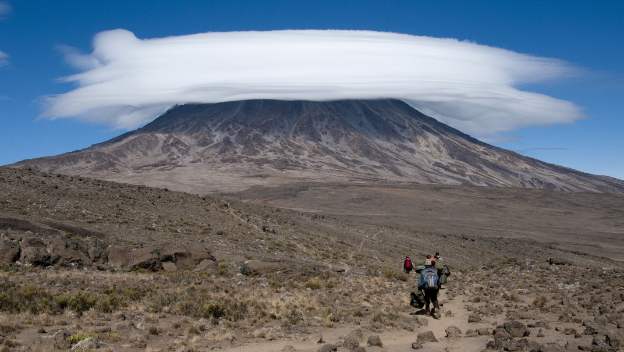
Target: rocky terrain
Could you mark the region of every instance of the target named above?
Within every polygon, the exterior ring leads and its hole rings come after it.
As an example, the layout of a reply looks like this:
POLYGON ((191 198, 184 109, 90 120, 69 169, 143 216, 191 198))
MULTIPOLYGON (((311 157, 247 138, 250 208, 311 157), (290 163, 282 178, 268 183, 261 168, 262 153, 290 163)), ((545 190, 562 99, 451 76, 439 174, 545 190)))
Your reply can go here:
POLYGON ((624 192, 624 181, 608 177, 592 175, 546 163, 486 144, 417 111, 402 101, 389 99, 374 100, 300 101, 253 100, 207 104, 188 104, 174 107, 144 127, 82 150, 55 156, 23 161, 15 166, 34 167, 43 171, 90 177, 121 182, 161 187, 198 194, 241 191, 253 186, 283 185, 295 182, 390 182, 511 187, 573 191, 624 192))
MULTIPOLYGON (((436 232, 424 224, 360 217, 333 211, 331 207, 311 209, 278 208, 258 203, 268 194, 258 191, 255 201, 194 195, 166 190, 23 169, 0 168, 0 351, 100 350, 109 351, 406 351, 417 349, 425 351, 622 351, 624 327, 624 268, 621 262, 586 251, 524 237, 496 236, 495 217, 490 220, 491 230, 463 232, 449 225, 436 232), (429 317, 409 306, 409 292, 415 290, 415 275, 401 273, 402 258, 408 254, 417 260, 439 249, 453 274, 441 294, 441 319, 429 317)), ((592 194, 595 214, 585 219, 587 228, 607 226, 609 211, 602 202, 617 204, 617 196, 592 194)), ((533 232, 556 231, 562 221, 545 213, 533 232)), ((584 194, 566 194, 568 202, 582 203, 584 194)), ((545 194, 543 202, 554 196, 545 194)))
POLYGON ((624 261, 624 197, 617 194, 601 194, 589 192, 562 192, 508 188, 407 184, 302 183, 276 187, 255 187, 247 191, 227 195, 233 198, 253 203, 329 216, 336 215, 355 223, 389 225, 407 230, 414 229, 436 233, 456 233, 484 237, 531 238, 552 247, 604 256, 624 261))

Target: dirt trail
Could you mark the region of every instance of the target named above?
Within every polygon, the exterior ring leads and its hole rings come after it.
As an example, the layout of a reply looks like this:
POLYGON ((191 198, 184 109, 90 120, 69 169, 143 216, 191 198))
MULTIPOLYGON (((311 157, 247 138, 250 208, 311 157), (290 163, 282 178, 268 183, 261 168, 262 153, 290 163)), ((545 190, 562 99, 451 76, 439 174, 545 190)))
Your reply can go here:
MULTIPOLYGON (((367 351, 405 352, 414 350, 411 346, 417 339, 419 332, 432 331, 439 342, 424 344, 420 351, 470 352, 483 350, 488 338, 487 336, 469 337, 463 337, 452 339, 446 338, 445 330, 450 326, 455 326, 461 329, 462 334, 468 329, 473 329, 481 327, 492 327, 486 323, 478 324, 468 324, 468 317, 469 313, 465 308, 463 296, 458 296, 452 300, 447 299, 446 290, 441 290, 440 301, 443 305, 441 310, 443 315, 440 319, 422 316, 427 322, 426 326, 418 327, 412 332, 404 330, 390 330, 379 333, 364 331, 365 336, 379 335, 384 345, 384 348, 372 347, 367 347, 367 351), (445 313, 451 311, 452 315, 447 317, 445 313)), ((288 345, 293 346, 297 351, 306 352, 316 352, 323 345, 316 343, 320 335, 326 343, 338 344, 345 335, 359 327, 355 326, 342 326, 335 328, 322 328, 317 335, 313 335, 301 340, 285 340, 251 343, 241 346, 227 348, 223 351, 230 352, 278 352, 288 345)), ((413 314, 412 308, 407 305, 404 314, 413 314)), ((364 340, 363 345, 367 344, 364 340)))

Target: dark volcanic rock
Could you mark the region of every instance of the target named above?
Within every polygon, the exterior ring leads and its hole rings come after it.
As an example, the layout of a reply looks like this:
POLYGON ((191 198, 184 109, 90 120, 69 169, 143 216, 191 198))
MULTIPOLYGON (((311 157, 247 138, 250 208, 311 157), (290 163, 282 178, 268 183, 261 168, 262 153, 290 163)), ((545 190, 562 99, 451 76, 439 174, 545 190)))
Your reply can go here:
POLYGON ((472 329, 467 329, 465 333, 465 337, 474 337, 478 336, 478 332, 476 330, 472 329))
POLYGON ((481 320, 481 316, 479 314, 473 313, 468 316, 468 323, 473 323, 482 321, 481 320))
POLYGON ((368 337, 367 341, 367 345, 370 346, 383 347, 383 344, 381 338, 377 335, 372 335, 368 337))
POLYGON ((147 270, 156 271, 162 269, 162 266, 160 258, 160 249, 157 247, 145 247, 132 250, 129 254, 128 268, 131 270, 138 269, 143 269, 147 270))
POLYGON ((55 237, 49 240, 47 247, 47 250, 50 254, 53 262, 64 266, 75 265, 82 266, 91 264, 91 260, 88 255, 88 250, 82 241, 78 240, 67 239, 62 237, 55 237))
POLYGON ((164 245, 160 246, 148 246, 134 249, 122 246, 110 246, 107 250, 108 263, 112 268, 124 270, 132 270, 141 269, 153 271, 157 271, 163 269, 163 263, 167 263, 167 270, 190 270, 205 271, 216 265, 216 259, 207 248, 200 246, 193 248, 182 247, 173 245, 164 245))
POLYGON ((507 331, 507 330, 501 327, 497 327, 494 332, 494 340, 487 343, 487 347, 491 349, 498 350, 508 347, 511 342, 513 338, 507 331))
POLYGON ((326 344, 322 346, 318 349, 318 352, 334 352, 338 350, 338 347, 332 344, 326 344))
MULTIPOLYGON (((137 130, 82 150, 53 157, 26 160, 14 166, 35 167, 44 171, 68 174, 90 175, 98 178, 119 180, 126 172, 134 176, 126 181, 147 184, 157 178, 160 184, 167 178, 162 176, 175 169, 189 170, 187 174, 177 172, 168 187, 186 190, 201 186, 203 190, 221 191, 205 171, 224 170, 231 181, 243 181, 250 174, 264 174, 286 176, 282 171, 305 172, 318 181, 332 177, 344 179, 392 180, 425 183, 462 184, 583 191, 624 192, 624 182, 613 178, 592 175, 550 164, 486 144, 421 113, 402 101, 390 99, 371 100, 301 101, 255 100, 236 101, 211 104, 191 104, 175 106, 152 122, 137 130)), ((266 226, 265 231, 273 232, 272 228, 266 226)))
POLYGON ((510 321, 512 322, 507 322, 503 324, 504 329, 510 334, 510 336, 515 338, 524 337, 529 335, 530 331, 528 330, 526 325, 518 321, 510 321))
POLYGON ((107 256, 108 264, 115 269, 119 269, 126 268, 130 262, 130 255, 131 249, 124 246, 119 246, 113 245, 107 248, 107 256))
POLYGON ((16 241, 4 238, 0 238, 0 265, 4 265, 13 263, 19 259, 20 253, 20 247, 18 242, 16 241))
POLYGON ((450 326, 445 329, 445 331, 446 337, 451 338, 457 338, 462 336, 462 332, 458 327, 454 326, 450 326))
POLYGON ((46 243, 40 239, 32 237, 22 239, 20 243, 20 262, 27 264, 31 264, 37 266, 49 266, 54 264, 53 257, 48 253, 46 243))

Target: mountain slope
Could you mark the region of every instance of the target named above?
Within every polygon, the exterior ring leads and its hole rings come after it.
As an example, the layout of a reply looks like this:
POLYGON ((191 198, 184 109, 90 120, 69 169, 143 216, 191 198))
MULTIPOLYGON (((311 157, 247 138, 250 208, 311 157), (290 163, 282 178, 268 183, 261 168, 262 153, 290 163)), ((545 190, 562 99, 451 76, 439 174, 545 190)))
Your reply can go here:
POLYGON ((323 102, 301 101, 253 100, 208 104, 188 104, 174 107, 146 126, 103 143, 75 152, 20 162, 16 166, 29 166, 52 172, 90 176, 110 180, 152 185, 193 192, 236 191, 255 185, 279 184, 297 181, 373 181, 460 184, 537 188, 575 191, 624 192, 624 181, 602 176, 597 176, 546 163, 483 143, 415 110, 402 101, 390 99, 373 100, 346 100, 323 102))

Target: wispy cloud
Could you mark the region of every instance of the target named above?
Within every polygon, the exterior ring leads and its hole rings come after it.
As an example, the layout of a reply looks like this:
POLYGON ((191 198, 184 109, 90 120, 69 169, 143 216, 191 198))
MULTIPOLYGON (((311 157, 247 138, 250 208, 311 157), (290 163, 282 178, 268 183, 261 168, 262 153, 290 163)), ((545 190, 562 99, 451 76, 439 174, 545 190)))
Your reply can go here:
POLYGON ((122 128, 133 128, 148 121, 170 105, 194 102, 214 102, 258 98, 326 100, 349 98, 400 98, 424 112, 468 133, 485 136, 529 125, 569 122, 582 117, 580 110, 572 103, 518 88, 522 84, 562 78, 574 73, 574 69, 562 61, 532 56, 464 41, 369 31, 309 30, 209 33, 152 39, 139 39, 126 29, 98 33, 94 38, 92 54, 81 54, 73 49, 64 48, 67 59, 80 72, 63 80, 77 85, 66 93, 49 97, 45 115, 53 118, 72 117, 107 123, 122 128))
POLYGON ((0 52, 0 68, 8 63, 8 55, 5 53, 1 51, 0 52))
POLYGON ((0 0, 0 20, 4 19, 7 16, 11 13, 12 9, 11 5, 8 2, 0 0))
POLYGON ((530 148, 519 149, 515 151, 522 154, 526 153, 544 151, 564 151, 569 150, 569 148, 563 147, 532 147, 530 148))

